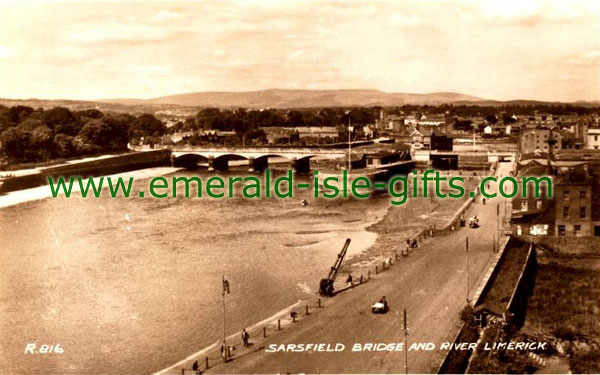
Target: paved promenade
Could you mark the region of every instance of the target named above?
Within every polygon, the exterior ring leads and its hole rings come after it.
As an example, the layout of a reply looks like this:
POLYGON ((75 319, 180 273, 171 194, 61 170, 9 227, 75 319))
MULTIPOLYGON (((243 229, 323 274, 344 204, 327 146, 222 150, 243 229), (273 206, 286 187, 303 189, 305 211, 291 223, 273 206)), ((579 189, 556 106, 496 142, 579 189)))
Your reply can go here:
MULTIPOLYGON (((436 349, 429 351, 408 351, 408 373, 435 373, 446 352, 437 349, 442 342, 452 342, 460 327, 459 313, 466 304, 467 288, 465 242, 469 237, 470 291, 471 299, 485 274, 493 258, 493 239, 497 234, 497 203, 500 203, 500 220, 504 220, 503 197, 490 200, 484 205, 479 197, 464 216, 478 215, 481 227, 477 229, 461 228, 427 241, 407 257, 402 258, 389 269, 375 276, 367 283, 344 292, 331 299, 323 299, 323 308, 317 309, 316 300, 311 303, 311 314, 307 316, 303 308, 298 308, 299 320, 284 327, 281 331, 269 330, 267 339, 255 331, 250 340, 253 345, 248 348, 243 348, 240 337, 234 340, 237 349, 232 360, 226 364, 213 360, 207 373, 405 373, 405 355, 403 351, 353 352, 352 348, 355 343, 400 343, 404 340, 402 311, 407 308, 409 330, 408 343, 421 342, 432 342, 436 344, 436 349), (301 343, 345 344, 345 351, 339 352, 268 353, 264 350, 272 344, 297 344, 301 343), (386 315, 371 314, 370 305, 385 295, 391 309, 386 315)), ((170 369, 168 373, 181 374, 181 368, 191 369, 193 360, 170 369)), ((506 176, 510 169, 509 163, 501 163, 496 174, 506 176)), ((204 371, 204 355, 196 358, 204 371)), ((209 356, 213 358, 219 354, 212 352, 209 356)))

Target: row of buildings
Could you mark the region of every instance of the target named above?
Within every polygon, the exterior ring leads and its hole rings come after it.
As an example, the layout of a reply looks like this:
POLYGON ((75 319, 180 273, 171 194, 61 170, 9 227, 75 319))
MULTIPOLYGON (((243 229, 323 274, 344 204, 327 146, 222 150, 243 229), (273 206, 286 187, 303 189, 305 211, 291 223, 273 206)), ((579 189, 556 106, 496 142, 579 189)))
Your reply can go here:
POLYGON ((526 197, 522 196, 522 190, 513 200, 513 211, 511 221, 513 231, 516 235, 583 237, 600 236, 600 150, 558 150, 554 152, 551 147, 549 154, 545 158, 541 157, 521 160, 518 164, 518 176, 548 176, 552 182, 552 198, 548 193, 548 187, 545 183, 540 184, 540 194, 536 197, 534 183, 528 183, 526 197))
POLYGON ((538 126, 527 128, 522 128, 519 137, 519 151, 521 159, 534 158, 536 154, 545 153, 549 152, 549 142, 552 142, 554 150, 569 149, 573 149, 577 150, 581 149, 596 150, 600 150, 600 127, 591 127, 585 123, 579 123, 566 127, 556 127, 538 126))

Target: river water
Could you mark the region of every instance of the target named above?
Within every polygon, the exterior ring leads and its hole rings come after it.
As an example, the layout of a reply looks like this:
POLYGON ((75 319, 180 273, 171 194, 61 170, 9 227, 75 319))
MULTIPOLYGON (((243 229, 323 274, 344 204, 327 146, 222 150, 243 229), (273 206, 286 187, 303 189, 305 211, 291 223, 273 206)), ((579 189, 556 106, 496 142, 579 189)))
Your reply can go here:
MULTIPOLYGON (((164 198, 52 198, 0 209, 0 374, 148 374, 161 370, 222 338, 222 276, 226 274, 231 286, 231 294, 227 296, 228 334, 236 332, 316 293, 319 280, 327 274, 346 238, 352 238, 349 255, 364 252, 374 241, 376 235, 363 229, 382 217, 389 206, 389 199, 384 197, 364 200, 314 199, 309 191, 295 191, 293 199, 164 198), (24 354, 27 343, 58 345, 65 349, 63 354, 24 354), (301 199, 307 199, 310 205, 300 206, 301 199)), ((178 175, 199 175, 206 178, 206 172, 178 172, 178 175)), ((136 181, 138 191, 145 183, 136 181)))

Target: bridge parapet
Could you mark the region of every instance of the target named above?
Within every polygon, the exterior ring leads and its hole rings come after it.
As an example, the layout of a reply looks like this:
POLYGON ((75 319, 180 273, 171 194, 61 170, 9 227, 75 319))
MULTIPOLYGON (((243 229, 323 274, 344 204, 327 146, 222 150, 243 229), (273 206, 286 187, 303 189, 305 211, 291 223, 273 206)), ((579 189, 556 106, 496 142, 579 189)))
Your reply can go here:
POLYGON ((220 147, 203 148, 199 147, 174 147, 170 150, 175 153, 180 153, 184 152, 189 153, 202 153, 225 154, 324 154, 345 155, 347 150, 316 148, 242 148, 220 147))
POLYGON ((191 167, 200 160, 206 160, 209 170, 228 170, 228 160, 248 160, 249 167, 249 171, 254 172, 260 172, 264 170, 268 167, 268 157, 279 157, 287 159, 291 162, 293 168, 299 173, 308 173, 310 170, 310 159, 314 157, 321 156, 328 157, 334 159, 340 158, 346 156, 346 151, 340 150, 305 148, 229 148, 225 147, 221 148, 179 147, 171 148, 171 156, 172 166, 180 165, 191 167))

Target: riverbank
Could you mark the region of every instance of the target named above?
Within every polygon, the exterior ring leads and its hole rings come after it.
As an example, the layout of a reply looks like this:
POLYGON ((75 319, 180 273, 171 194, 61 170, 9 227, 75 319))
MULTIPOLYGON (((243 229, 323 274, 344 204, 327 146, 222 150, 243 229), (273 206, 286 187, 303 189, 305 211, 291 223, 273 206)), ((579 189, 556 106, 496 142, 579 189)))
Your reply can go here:
MULTIPOLYGON (((344 269, 349 272, 355 272, 364 267, 368 267, 390 257, 406 248, 406 240, 418 239, 419 235, 428 228, 439 229, 446 227, 468 199, 465 195, 464 197, 458 199, 444 198, 427 198, 423 197, 409 198, 405 204, 400 206, 390 205, 384 217, 365 228, 378 235, 374 245, 365 252, 357 256, 353 256, 349 258, 344 269), (412 220, 405 220, 408 216, 412 220)), ((465 191, 474 191, 479 183, 479 177, 465 180, 465 191)), ((443 188, 441 193, 448 193, 443 188)))

